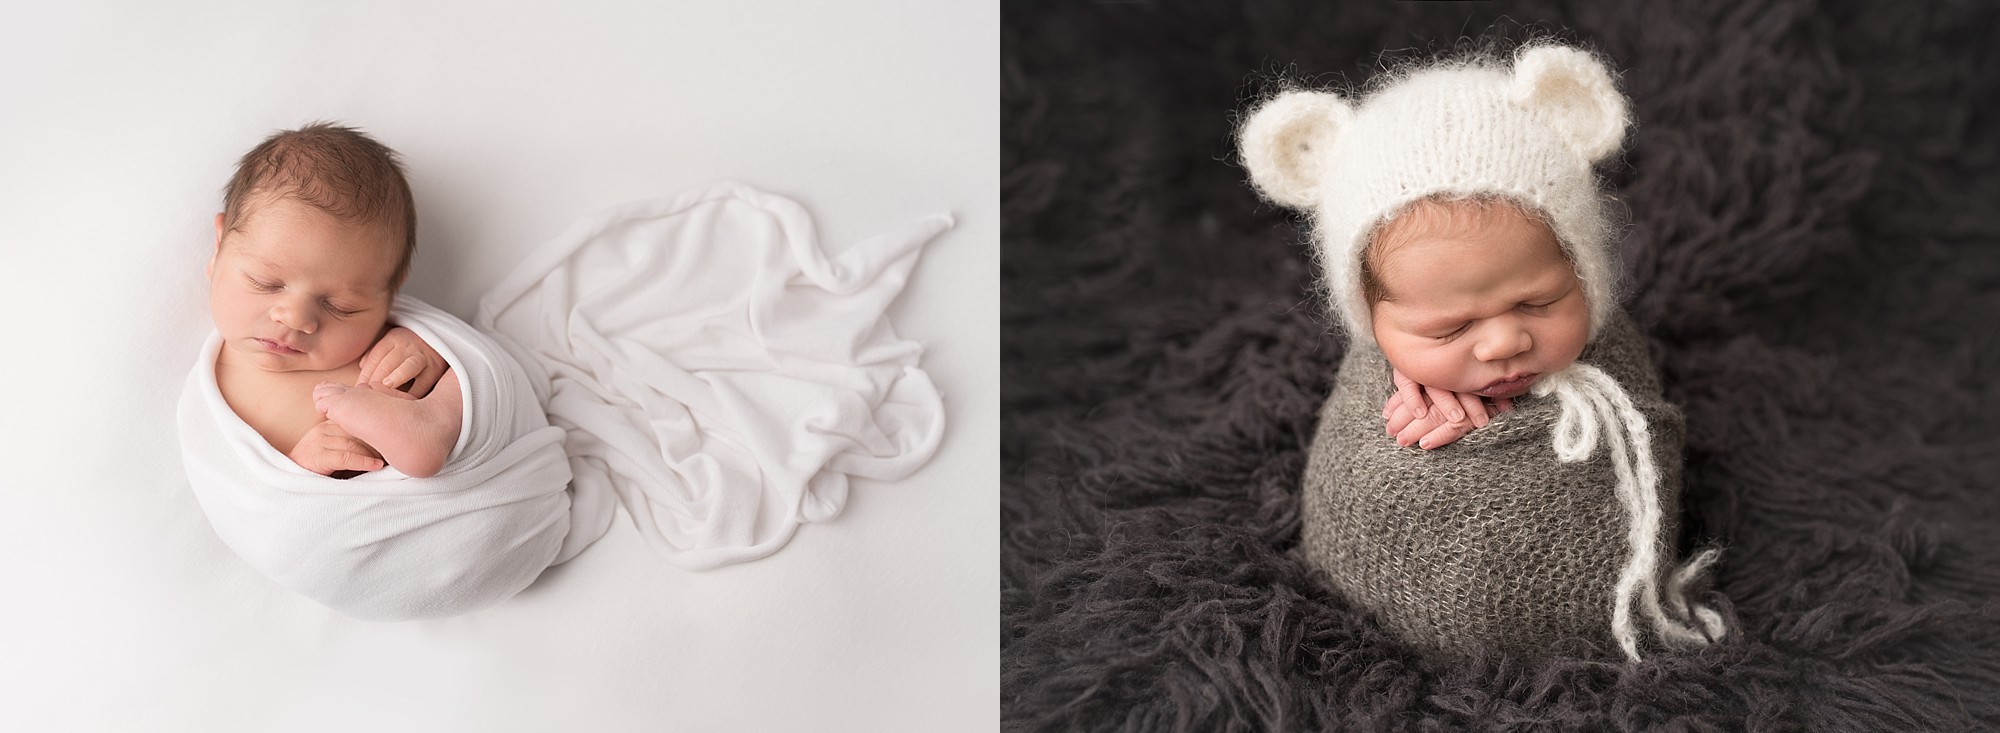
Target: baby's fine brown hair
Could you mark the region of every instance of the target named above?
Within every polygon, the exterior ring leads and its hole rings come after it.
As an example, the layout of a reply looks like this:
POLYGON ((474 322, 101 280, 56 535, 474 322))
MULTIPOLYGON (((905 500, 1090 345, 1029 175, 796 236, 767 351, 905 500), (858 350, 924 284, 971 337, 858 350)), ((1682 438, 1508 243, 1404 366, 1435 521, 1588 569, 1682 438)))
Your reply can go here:
POLYGON ((345 224, 379 223, 400 230, 402 250, 389 284, 392 293, 398 291, 408 274, 416 246, 416 216, 414 202, 397 153, 358 129, 320 120, 297 129, 275 133, 243 156, 226 188, 223 214, 225 231, 234 231, 250 212, 251 204, 290 198, 322 210, 345 224))
MULTIPOLYGON (((1391 245, 1400 243, 1423 231, 1397 225, 1416 210, 1445 216, 1441 219, 1434 217, 1425 220, 1432 222, 1431 229, 1444 229, 1456 232, 1474 228, 1497 208, 1512 211, 1545 228, 1551 227, 1547 217, 1532 207, 1523 205, 1504 196, 1485 194, 1468 195, 1441 193, 1417 199, 1396 210, 1373 227, 1364 246, 1360 273, 1364 296, 1371 306, 1375 303, 1395 299, 1383 282, 1379 271, 1382 259, 1391 245)), ((1563 249, 1563 256, 1569 260, 1568 250, 1563 249)))

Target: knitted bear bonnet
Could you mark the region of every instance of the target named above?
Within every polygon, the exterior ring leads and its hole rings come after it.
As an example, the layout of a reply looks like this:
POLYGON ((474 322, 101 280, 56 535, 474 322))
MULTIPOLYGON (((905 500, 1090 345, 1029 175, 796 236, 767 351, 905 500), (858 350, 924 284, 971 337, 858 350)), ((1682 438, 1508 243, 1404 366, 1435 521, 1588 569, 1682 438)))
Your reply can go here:
POLYGON ((1331 92, 1291 91, 1271 99, 1253 112, 1240 131, 1241 157, 1257 190, 1271 201, 1311 213, 1330 301, 1352 338, 1373 344, 1370 309, 1362 288, 1361 258, 1372 231, 1381 221, 1416 200, 1431 196, 1498 195, 1528 207, 1550 225, 1583 285, 1590 316, 1589 340, 1595 342, 1615 304, 1613 289, 1616 275, 1608 247, 1610 228, 1591 167, 1618 150, 1628 124, 1627 104, 1603 63, 1584 51, 1553 44, 1523 47, 1510 71, 1479 62, 1454 62, 1418 69, 1381 88, 1357 106, 1331 92))

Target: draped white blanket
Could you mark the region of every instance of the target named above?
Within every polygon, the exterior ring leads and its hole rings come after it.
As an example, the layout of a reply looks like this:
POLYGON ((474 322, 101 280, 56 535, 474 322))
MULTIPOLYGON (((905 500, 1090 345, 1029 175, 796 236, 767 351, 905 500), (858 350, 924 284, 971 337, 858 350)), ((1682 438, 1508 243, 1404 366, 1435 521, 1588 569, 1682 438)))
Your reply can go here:
POLYGON ((940 395, 918 363, 923 347, 896 336, 884 313, 903 287, 925 243, 954 224, 948 214, 931 215, 897 231, 864 240, 830 258, 820 247, 810 216, 796 204, 732 181, 668 198, 635 202, 588 217, 535 253, 482 299, 475 321, 527 366, 552 422, 569 432, 566 444, 578 493, 614 490, 641 533, 675 565, 698 569, 755 559, 780 549, 800 523, 833 518, 844 505, 850 476, 886 480, 904 477, 927 461, 940 441, 945 421, 940 395))
POLYGON ((942 213, 829 256, 820 249, 809 216, 794 203, 729 181, 678 196, 632 203, 590 217, 536 252, 482 300, 473 327, 411 298, 398 297, 392 320, 419 334, 458 371, 467 412, 459 441, 439 475, 415 480, 391 468, 340 481, 309 473, 270 446, 223 402, 213 374, 220 337, 211 335, 189 377, 178 413, 185 465, 194 491, 219 536, 248 563, 280 584, 352 616, 374 619, 431 618, 463 613, 512 596, 549 566, 573 558, 607 531, 619 501, 643 535, 675 565, 697 569, 756 559, 782 548, 800 523, 834 518, 845 502, 848 478, 900 479, 927 461, 940 441, 944 422, 940 395, 918 364, 921 346, 896 337, 884 312, 903 286, 924 244, 953 223, 942 213))

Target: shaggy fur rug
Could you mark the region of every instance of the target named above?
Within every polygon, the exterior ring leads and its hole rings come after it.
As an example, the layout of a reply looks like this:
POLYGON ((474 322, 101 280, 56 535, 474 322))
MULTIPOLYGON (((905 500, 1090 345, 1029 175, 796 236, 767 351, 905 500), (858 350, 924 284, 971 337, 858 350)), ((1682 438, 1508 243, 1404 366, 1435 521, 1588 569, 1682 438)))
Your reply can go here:
POLYGON ((1100 731, 1571 729, 1934 731, 2000 729, 2000 187, 2000 15, 1991 3, 1824 3, 1807 0, 1447 3, 1010 3, 1003 9, 1003 409, 1002 714, 1008 729, 1100 731), (1630 212, 1619 250, 1635 293, 1627 304, 1687 421, 1685 536, 1726 546, 1713 597, 1732 622, 1731 637, 1702 651, 1625 664, 1614 650, 1580 644, 1552 662, 1490 656, 1462 666, 1433 666, 1398 644, 1299 558, 1299 481, 1316 418, 1343 350, 1306 255, 1304 221, 1257 199, 1233 153, 1232 124, 1281 84, 1357 85, 1388 62, 1454 50, 1467 35, 1503 47, 1545 35, 1603 51, 1620 71, 1637 120, 1621 161, 1603 170, 1630 212))

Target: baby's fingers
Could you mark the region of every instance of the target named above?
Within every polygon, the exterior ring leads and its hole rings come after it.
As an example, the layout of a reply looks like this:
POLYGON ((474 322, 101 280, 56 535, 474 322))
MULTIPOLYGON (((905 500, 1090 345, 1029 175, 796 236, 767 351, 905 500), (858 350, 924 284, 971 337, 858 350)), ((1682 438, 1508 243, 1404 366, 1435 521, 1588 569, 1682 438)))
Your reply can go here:
POLYGON ((370 355, 375 357, 372 363, 366 365, 362 368, 356 386, 363 386, 368 384, 379 383, 388 376, 388 373, 398 361, 397 356, 392 349, 384 348, 378 346, 376 351, 371 351, 370 355))
POLYGON ((329 476, 341 470, 370 471, 379 470, 386 465, 377 457, 344 448, 338 440, 327 440, 308 446, 301 446, 302 450, 294 450, 301 455, 295 458, 301 466, 317 474, 329 476))
POLYGON ((1470 418, 1472 427, 1485 427, 1489 421, 1489 417, 1485 405, 1479 396, 1469 393, 1455 393, 1458 402, 1465 415, 1470 418))
POLYGON ((1410 425, 1417 420, 1406 406, 1399 404, 1397 409, 1387 418, 1387 432, 1391 435, 1397 435, 1401 433, 1410 425))
POLYGON ((1428 396, 1432 404, 1442 415, 1443 421, 1454 422, 1460 422, 1466 420, 1466 412, 1459 399, 1459 394, 1446 390, 1426 386, 1422 388, 1428 392, 1428 396))
POLYGON ((1397 444, 1405 447, 1418 444, 1421 440, 1441 426, 1436 420, 1436 413, 1431 418, 1415 419, 1408 419, 1394 430, 1397 444))
POLYGON ((1422 386, 1392 367, 1392 378, 1397 388, 1397 394, 1401 397, 1403 404, 1408 406, 1413 416, 1419 418, 1425 417, 1427 413, 1426 406, 1421 393, 1422 386))
POLYGON ((408 354, 392 339, 384 339, 371 348, 364 356, 360 364, 360 380, 356 386, 385 378, 390 370, 406 358, 408 354))
POLYGON ((336 436, 330 432, 321 445, 326 464, 333 466, 333 470, 353 470, 368 471, 379 470, 384 464, 378 452, 364 442, 343 432, 336 436))
POLYGON ((324 455, 324 464, 329 468, 323 474, 328 475, 341 470, 351 470, 367 472, 380 470, 386 466, 385 462, 378 458, 350 450, 338 450, 328 449, 324 455))
POLYGON ((377 459, 381 458, 380 454, 371 446, 357 438, 343 434, 343 437, 336 440, 330 445, 336 449, 361 455, 365 457, 377 459))
POLYGON ((416 377, 411 390, 411 394, 421 396, 429 394, 441 380, 444 374, 449 370, 449 366, 440 360, 425 360, 425 365, 421 373, 416 377))
POLYGON ((1450 444, 1462 437, 1469 431, 1461 427, 1447 424, 1439 426, 1419 440, 1418 446, 1426 450, 1433 450, 1450 444))
POLYGON ((414 379, 423 372, 423 363, 417 355, 410 355, 395 365, 379 383, 394 388, 414 379))

